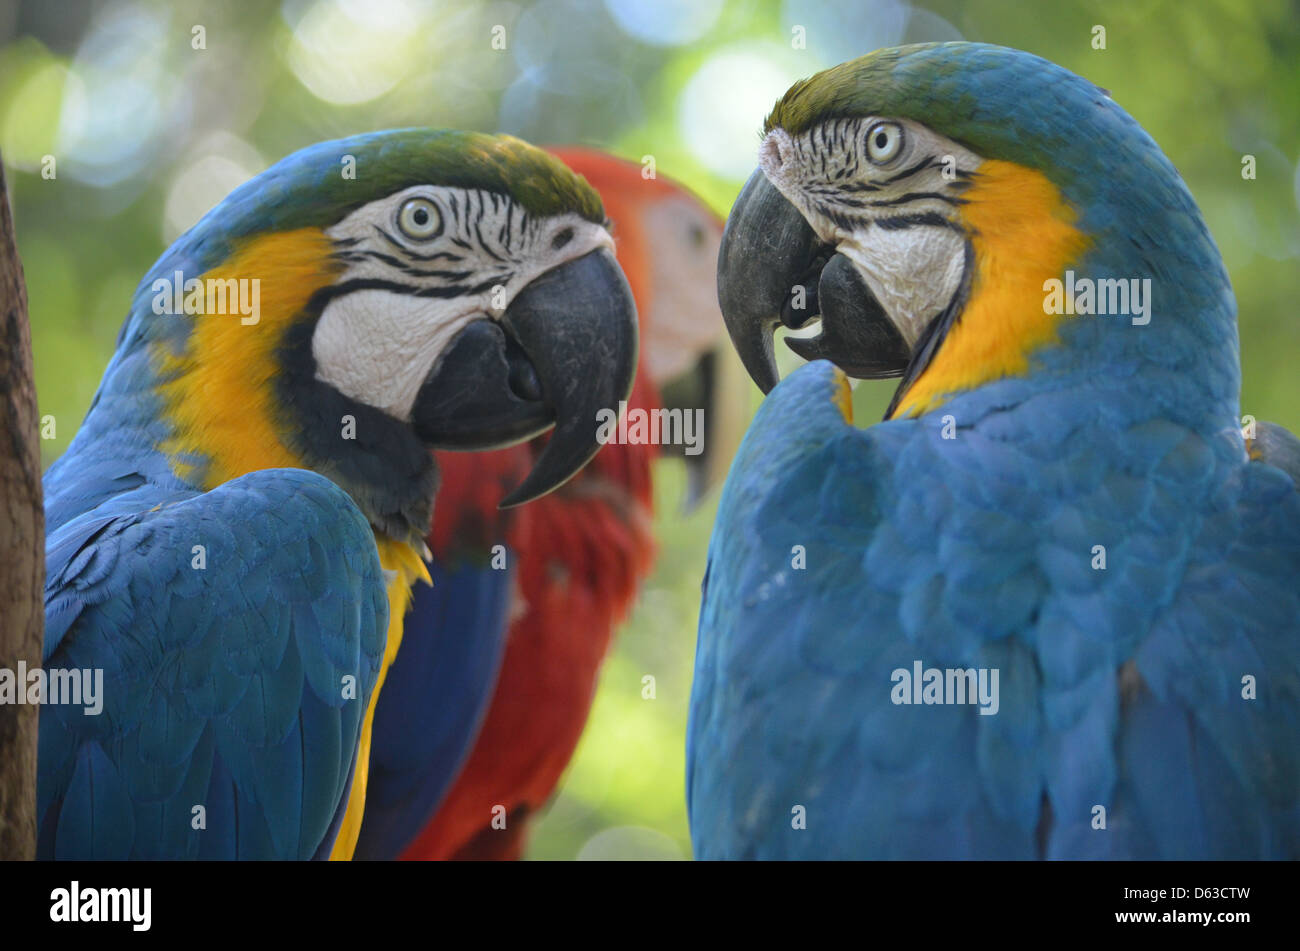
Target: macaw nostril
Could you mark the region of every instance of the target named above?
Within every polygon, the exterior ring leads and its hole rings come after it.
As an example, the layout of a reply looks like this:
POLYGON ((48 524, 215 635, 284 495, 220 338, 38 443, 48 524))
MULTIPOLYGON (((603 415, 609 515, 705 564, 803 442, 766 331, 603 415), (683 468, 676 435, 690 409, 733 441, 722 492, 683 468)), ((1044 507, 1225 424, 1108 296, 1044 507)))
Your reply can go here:
POLYGON ((773 170, 780 169, 783 165, 783 160, 779 146, 774 137, 768 137, 762 144, 761 149, 773 170))

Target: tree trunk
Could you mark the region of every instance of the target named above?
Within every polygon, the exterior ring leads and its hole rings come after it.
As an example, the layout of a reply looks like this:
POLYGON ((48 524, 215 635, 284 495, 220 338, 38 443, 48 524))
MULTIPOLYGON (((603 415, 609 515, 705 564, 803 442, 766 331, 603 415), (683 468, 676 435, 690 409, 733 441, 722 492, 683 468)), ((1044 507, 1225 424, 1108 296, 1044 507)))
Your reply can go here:
MULTIPOLYGON (((0 163, 0 670, 9 670, 16 679, 21 660, 29 670, 38 667, 42 661, 44 562, 44 525, 38 433, 38 413, 34 382, 25 286, 16 247, 4 172, 0 163)), ((0 859, 34 859, 36 830, 36 769, 38 705, 0 703, 0 859)), ((15 683, 15 690, 25 690, 25 684, 15 683)))

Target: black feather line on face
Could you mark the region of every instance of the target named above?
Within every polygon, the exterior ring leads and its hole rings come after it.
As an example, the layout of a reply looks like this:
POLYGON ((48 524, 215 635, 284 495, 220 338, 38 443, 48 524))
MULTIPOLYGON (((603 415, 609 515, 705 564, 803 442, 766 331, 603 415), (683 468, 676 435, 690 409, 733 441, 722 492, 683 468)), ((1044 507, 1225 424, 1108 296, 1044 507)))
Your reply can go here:
MULTIPOLYGON (((508 199, 490 192, 482 195, 470 190, 463 197, 463 202, 453 194, 448 196, 453 228, 472 240, 466 240, 455 233, 445 234, 445 240, 468 252, 478 251, 501 266, 490 280, 476 284, 455 283, 440 287, 421 287, 380 279, 358 279, 325 289, 333 295, 368 288, 381 288, 417 296, 446 298, 464 294, 480 293, 510 279, 510 259, 493 250, 484 234, 483 223, 490 204, 493 212, 499 214, 504 206, 505 220, 498 234, 498 244, 504 246, 513 232, 516 221, 514 203, 508 199), (462 208, 467 218, 461 218, 462 208)), ((439 260, 455 263, 465 262, 467 255, 444 250, 423 253, 415 251, 383 227, 373 224, 376 233, 397 253, 391 254, 364 248, 352 249, 362 239, 346 238, 335 240, 334 259, 350 263, 357 263, 368 259, 378 261, 404 275, 441 281, 463 282, 475 275, 473 270, 432 269, 418 267, 413 262, 431 262, 439 260)), ((522 216, 517 220, 520 227, 526 222, 522 216)))
MULTIPOLYGON (((449 261, 463 261, 463 256, 447 251, 437 251, 426 254, 417 252, 409 248, 380 226, 375 225, 375 230, 394 247, 410 258, 421 261, 430 262, 440 259, 445 259, 449 261)), ((354 243, 361 239, 342 239, 335 244, 347 241, 354 243)))
MULTIPOLYGON (((435 251, 422 256, 420 252, 414 251, 377 225, 373 227, 385 241, 411 259, 418 261, 437 261, 441 256, 450 261, 463 261, 464 257, 448 251, 435 251)), ((361 239, 353 238, 354 242, 361 239)))
POLYGON ((502 281, 491 278, 475 284, 455 284, 436 286, 426 286, 410 285, 383 278, 356 278, 323 288, 315 293, 312 300, 321 299, 321 307, 334 298, 357 291, 375 289, 418 297, 442 299, 483 294, 502 281))
POLYGON ((931 167, 935 164, 936 156, 926 156, 912 166, 899 172, 892 176, 883 180, 882 184, 891 184, 914 175, 931 167))
POLYGON ((493 251, 484 239, 481 230, 481 223, 476 221, 474 225, 475 234, 480 244, 480 249, 494 260, 500 263, 507 263, 507 259, 493 251))
POLYGON ((514 209, 514 202, 508 202, 506 208, 506 217, 498 234, 498 243, 503 246, 506 244, 511 232, 514 209))
POLYGON ((869 228, 873 220, 865 215, 848 213, 832 205, 821 202, 813 202, 810 209, 816 215, 829 221, 842 231, 852 231, 869 228))
POLYGON ((456 281, 462 281, 472 276, 473 271, 455 271, 435 269, 425 269, 416 267, 391 255, 369 250, 363 250, 353 254, 351 260, 377 260, 406 274, 417 277, 425 277, 456 281))
MULTIPOLYGON (((970 186, 971 173, 958 170, 957 180, 950 184, 945 191, 923 191, 909 192, 898 197, 886 199, 861 199, 848 196, 863 193, 878 193, 886 186, 917 174, 938 164, 938 156, 929 156, 887 179, 869 182, 840 180, 856 173, 857 163, 844 165, 826 182, 812 182, 805 186, 805 193, 818 200, 817 206, 820 211, 833 206, 855 209, 870 207, 892 207, 926 199, 934 199, 955 207, 967 203, 964 199, 947 193, 948 191, 960 193, 970 186)), ((892 228, 911 227, 910 221, 884 219, 883 227, 892 228)))
POLYGON ((874 224, 885 230, 906 230, 916 227, 939 227, 957 231, 962 231, 961 227, 937 212, 901 215, 874 219, 874 224))
POLYGON ((966 200, 953 197, 941 192, 909 192, 896 198, 876 200, 865 200, 863 204, 873 207, 888 207, 925 199, 933 199, 941 201, 953 206, 967 204, 966 200))

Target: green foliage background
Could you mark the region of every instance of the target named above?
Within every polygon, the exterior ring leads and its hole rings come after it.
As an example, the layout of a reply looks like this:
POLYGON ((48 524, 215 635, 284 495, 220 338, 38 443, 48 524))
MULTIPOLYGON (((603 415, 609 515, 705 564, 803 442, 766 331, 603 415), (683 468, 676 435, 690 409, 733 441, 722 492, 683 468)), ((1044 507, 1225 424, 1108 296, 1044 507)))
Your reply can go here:
MULTIPOLYGON (((899 0, 680 0, 636 5, 626 0, 542 0, 536 3, 288 0, 284 3, 147 2, 0 2, 0 148, 8 169, 29 293, 40 410, 55 419, 57 436, 43 444, 46 465, 64 450, 92 398, 136 282, 173 237, 240 180, 310 142, 371 129, 424 125, 513 132, 540 143, 585 142, 634 158, 653 154, 660 172, 689 184, 725 215, 745 170, 720 169, 691 137, 691 116, 720 106, 690 84, 701 70, 734 52, 760 57, 785 84, 856 54, 901 41, 965 38, 1018 47, 1043 55, 1103 86, 1150 131, 1185 176, 1223 252, 1239 299, 1244 412, 1300 430, 1300 321, 1295 313, 1300 249, 1300 8, 1283 0, 1234 0, 1027 4, 981 0, 934 0, 910 7, 899 0), (507 50, 491 49, 491 30, 504 25, 507 50), (58 160, 55 180, 39 175, 46 154, 58 160), (1242 158, 1255 155, 1257 178, 1243 179, 1242 158), (793 27, 805 28, 806 49, 792 49, 793 27), (195 25, 204 27, 206 50, 192 48, 195 25), (1106 27, 1106 49, 1092 48, 1097 25, 1106 27)), ((534 832, 533 858, 688 857, 683 751, 700 583, 715 500, 684 516, 681 464, 664 461, 657 475, 659 565, 605 669, 587 732, 561 792, 534 832), (644 675, 656 677, 656 699, 641 698, 644 675)), ((890 384, 862 384, 854 395, 859 421, 878 419, 890 394, 890 384)), ((756 140, 767 102, 731 119, 756 140)))

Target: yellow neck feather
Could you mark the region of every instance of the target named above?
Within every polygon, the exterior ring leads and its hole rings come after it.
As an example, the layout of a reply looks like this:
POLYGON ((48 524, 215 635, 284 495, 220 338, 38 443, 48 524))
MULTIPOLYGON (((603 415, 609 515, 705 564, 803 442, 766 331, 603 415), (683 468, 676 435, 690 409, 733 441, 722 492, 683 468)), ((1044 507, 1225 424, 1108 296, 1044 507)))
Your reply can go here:
POLYGON ((293 320, 300 314, 314 292, 333 281, 339 269, 330 256, 331 240, 317 228, 268 234, 241 244, 227 261, 203 275, 184 275, 184 279, 259 279, 260 313, 257 323, 243 324, 238 313, 182 316, 157 316, 157 320, 194 320, 184 352, 175 355, 162 345, 153 352, 162 382, 159 389, 173 434, 159 447, 171 460, 177 475, 208 490, 247 472, 268 468, 301 467, 301 460, 286 447, 283 421, 278 417, 272 389, 279 371, 275 354, 293 320), (207 459, 207 472, 196 472, 188 456, 207 459))
POLYGON ((1059 317, 1045 312, 1043 284, 1049 279, 1058 278, 1086 247, 1089 239, 1075 227, 1075 213, 1043 173, 1007 162, 990 160, 981 164, 972 187, 963 194, 962 218, 972 235, 974 266, 968 301, 928 366, 903 396, 892 418, 921 415, 942 405, 951 394, 971 389, 997 379, 1027 373, 1030 353, 1057 339, 1059 317))
POLYGON ((411 587, 417 579, 432 584, 426 567, 416 552, 409 545, 379 537, 378 542, 381 566, 397 574, 388 589, 389 621, 384 659, 364 717, 353 779, 346 812, 330 856, 331 860, 350 860, 354 853, 364 812, 373 719, 378 697, 390 665, 395 659, 402 640, 404 616, 409 605, 411 587))
MULTIPOLYGON (((239 313, 197 315, 184 351, 176 355, 160 345, 153 354, 163 383, 158 387, 173 434, 158 447, 170 458, 176 474, 208 491, 245 473, 268 468, 299 468, 303 462, 286 446, 284 422, 277 413, 273 387, 279 369, 275 354, 291 324, 317 290, 334 281, 339 267, 331 261, 331 240, 318 229, 308 228, 263 236, 241 244, 227 261, 203 275, 183 275, 204 279, 259 279, 266 274, 268 282, 260 284, 260 315, 256 323, 242 323, 239 313), (205 459, 206 468, 198 468, 188 458, 205 459)), ((417 580, 432 583, 426 567, 412 546, 381 536, 375 536, 381 567, 395 574, 387 590, 389 621, 383 662, 363 719, 355 770, 343 823, 330 855, 331 859, 350 859, 355 849, 365 803, 372 724, 376 701, 388 670, 398 651, 412 584, 417 580)), ((160 320, 187 318, 159 315, 160 320)))

